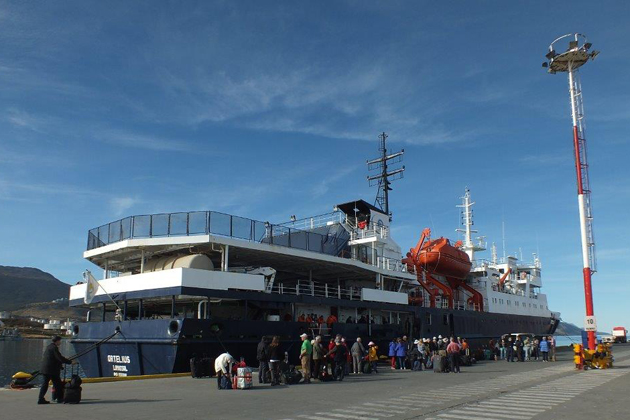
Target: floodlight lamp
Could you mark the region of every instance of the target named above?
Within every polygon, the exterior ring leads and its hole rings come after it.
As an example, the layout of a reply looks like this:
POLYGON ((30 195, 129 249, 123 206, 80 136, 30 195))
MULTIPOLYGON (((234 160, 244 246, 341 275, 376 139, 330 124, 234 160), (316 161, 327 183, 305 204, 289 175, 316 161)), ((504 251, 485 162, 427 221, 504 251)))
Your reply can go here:
POLYGON ((546 58, 550 60, 554 57, 556 56, 556 54, 555 50, 550 50, 545 56, 546 58))
POLYGON ((574 40, 569 42, 569 50, 571 50, 577 48, 578 44, 578 41, 574 40))
POLYGON ((547 68, 548 67, 548 63, 547 62, 543 62, 542 65, 543 68, 547 68))
POLYGON ((593 59, 598 55, 599 55, 600 52, 595 50, 591 53, 591 59, 593 59))
POLYGON ((593 43, 588 43, 588 42, 584 44, 584 48, 587 50, 591 48, 592 44, 593 43))

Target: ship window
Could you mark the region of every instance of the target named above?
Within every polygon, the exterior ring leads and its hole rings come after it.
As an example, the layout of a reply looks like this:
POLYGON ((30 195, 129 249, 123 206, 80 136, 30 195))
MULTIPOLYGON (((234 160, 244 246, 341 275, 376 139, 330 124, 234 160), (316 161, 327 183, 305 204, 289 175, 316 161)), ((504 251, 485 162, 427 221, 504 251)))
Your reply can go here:
POLYGON ((426 313, 425 317, 425 321, 427 325, 431 325, 432 323, 432 318, 430 313, 426 313))
POLYGON ((511 306, 511 302, 509 299, 507 302, 508 306, 511 306))

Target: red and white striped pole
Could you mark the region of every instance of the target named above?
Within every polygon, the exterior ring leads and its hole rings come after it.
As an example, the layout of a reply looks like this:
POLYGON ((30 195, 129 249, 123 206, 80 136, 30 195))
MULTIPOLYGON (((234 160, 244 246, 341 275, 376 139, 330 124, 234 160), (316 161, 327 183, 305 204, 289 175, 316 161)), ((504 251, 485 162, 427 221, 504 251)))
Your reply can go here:
POLYGON ((590 60, 594 59, 600 52, 590 50, 592 45, 582 33, 565 34, 553 41, 546 56, 548 61, 543 62, 543 67, 548 69, 548 73, 568 72, 573 128, 573 139, 576 170, 583 265, 583 277, 586 307, 585 328, 588 334, 588 348, 592 350, 596 349, 596 320, 594 314, 591 276, 596 270, 595 245, 593 230, 593 221, 585 135, 584 128, 584 116, 581 86, 578 69, 590 60), (562 52, 556 52, 556 47, 564 48, 559 41, 568 41, 568 48, 562 52))
MULTIPOLYGON (((591 281, 592 269, 590 259, 591 247, 589 243, 589 223, 587 213, 587 206, 584 188, 585 171, 587 170, 586 154, 581 152, 585 149, 585 139, 581 137, 581 131, 578 126, 578 114, 577 95, 582 93, 577 91, 577 86, 573 68, 570 67, 568 72, 573 126, 573 138, 577 181, 578 199, 583 265, 583 275, 585 296, 586 312, 586 317, 594 317, 594 310, 591 281)), ((588 348, 595 351, 596 343, 596 331, 588 331, 588 348)))

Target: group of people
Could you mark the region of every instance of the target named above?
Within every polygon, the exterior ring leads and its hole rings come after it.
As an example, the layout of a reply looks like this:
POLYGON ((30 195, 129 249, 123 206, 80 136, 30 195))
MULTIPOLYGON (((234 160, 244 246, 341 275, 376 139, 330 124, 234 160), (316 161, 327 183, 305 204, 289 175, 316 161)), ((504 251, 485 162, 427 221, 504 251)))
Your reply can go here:
POLYGON ((405 336, 393 339, 389 345, 389 355, 391 362, 391 369, 401 369, 422 370, 423 367, 427 369, 432 367, 436 356, 449 359, 447 365, 451 372, 460 373, 461 357, 469 355, 469 346, 467 340, 459 337, 443 338, 440 334, 438 337, 417 339, 412 342, 405 336))
MULTIPOLYGON (((371 341, 365 347, 360 336, 350 347, 344 337, 339 334, 331 338, 327 344, 322 341, 322 336, 318 335, 311 340, 305 332, 301 337, 300 358, 304 383, 309 383, 313 380, 323 380, 327 377, 340 381, 348 374, 361 374, 364 370, 365 363, 370 365, 370 372, 377 372, 378 348, 375 343, 371 341)), ((269 383, 273 386, 280 384, 281 376, 281 363, 288 359, 288 354, 281 349, 279 337, 275 336, 271 338, 264 335, 258 345, 257 356, 259 364, 259 383, 269 383)))
POLYGON ((492 342, 490 343, 494 353, 495 360, 505 360, 509 362, 519 361, 519 362, 542 359, 543 362, 555 361, 556 343, 554 336, 544 336, 540 338, 525 336, 522 340, 520 336, 513 337, 509 336, 501 338, 497 343, 492 342))

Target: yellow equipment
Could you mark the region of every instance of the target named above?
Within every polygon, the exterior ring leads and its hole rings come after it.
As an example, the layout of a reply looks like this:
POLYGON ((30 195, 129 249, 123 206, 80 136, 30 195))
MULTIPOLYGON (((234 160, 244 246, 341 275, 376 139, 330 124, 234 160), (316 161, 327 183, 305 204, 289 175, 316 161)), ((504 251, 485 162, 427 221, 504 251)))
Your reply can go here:
POLYGON ((574 362, 577 369, 605 369, 613 367, 612 344, 610 342, 605 344, 598 344, 596 350, 584 349, 582 345, 578 344, 574 344, 574 362))
POLYGON ((12 379, 29 379, 33 377, 33 375, 29 373, 23 372, 19 371, 21 372, 18 372, 12 376, 12 379))

